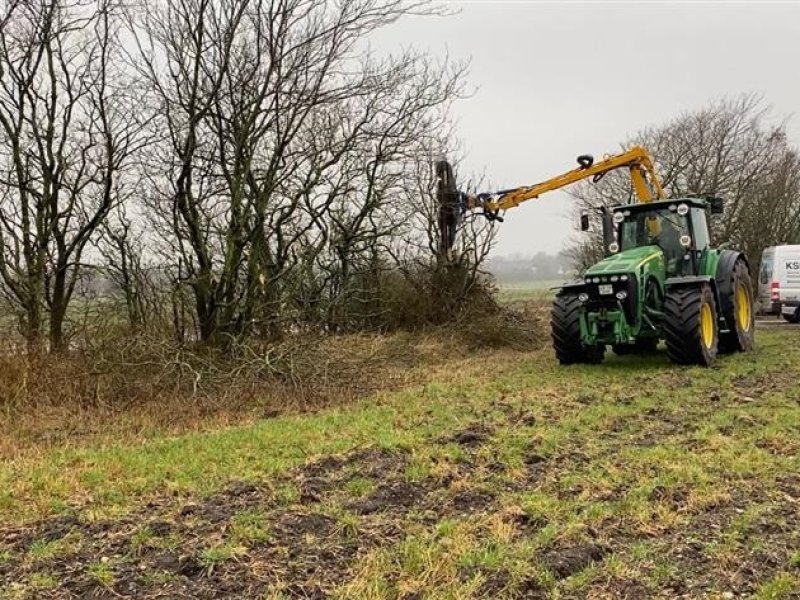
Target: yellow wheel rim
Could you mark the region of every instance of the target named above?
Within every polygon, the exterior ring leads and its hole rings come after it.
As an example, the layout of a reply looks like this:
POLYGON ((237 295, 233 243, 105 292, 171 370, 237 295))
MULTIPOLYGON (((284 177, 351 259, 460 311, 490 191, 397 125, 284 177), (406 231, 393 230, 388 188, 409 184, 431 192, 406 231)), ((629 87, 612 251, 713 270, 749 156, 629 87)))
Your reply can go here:
POLYGON ((736 293, 736 305, 737 319, 741 330, 746 332, 749 331, 751 324, 751 308, 750 297, 744 285, 740 283, 737 288, 736 293))
POLYGON ((700 316, 700 327, 703 344, 707 349, 712 347, 714 335, 714 321, 711 307, 707 302, 702 304, 700 316))

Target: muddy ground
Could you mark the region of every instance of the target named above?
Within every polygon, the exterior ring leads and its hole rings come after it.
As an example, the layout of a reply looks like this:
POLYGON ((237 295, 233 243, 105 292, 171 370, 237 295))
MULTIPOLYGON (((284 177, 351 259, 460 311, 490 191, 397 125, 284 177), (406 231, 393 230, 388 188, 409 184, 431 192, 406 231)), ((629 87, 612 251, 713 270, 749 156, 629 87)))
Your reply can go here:
MULTIPOLYGON (((477 422, 435 443, 460 446, 462 459, 439 475, 412 480, 408 477, 409 452, 368 447, 340 456, 322 457, 273 481, 235 483, 207 498, 157 497, 134 513, 118 519, 93 519, 85 513, 66 514, 28 526, 0 529, 0 545, 7 559, 0 566, 0 581, 8 597, 53 598, 330 598, 350 579, 365 554, 400 543, 411 525, 429 530, 445 520, 468 520, 495 514, 509 524, 515 537, 533 536, 549 523, 501 505, 499 498, 555 476, 587 458, 574 448, 556 456, 540 456, 532 447, 521 472, 508 473, 503 465, 478 452, 492 437, 492 428, 477 422), (31 587, 44 572, 49 578, 31 587)), ((645 538, 661 547, 677 569, 655 589, 632 579, 608 580, 596 595, 621 598, 696 597, 725 581, 726 598, 748 596, 780 569, 800 547, 800 479, 799 475, 779 479, 784 501, 766 513, 746 533, 754 541, 746 551, 732 553, 724 563, 704 553, 710 541, 722 542, 733 520, 754 503, 769 501, 752 488, 697 513, 686 527, 658 531, 645 538)), ((539 560, 556 583, 618 553, 625 555, 636 544, 624 524, 611 521, 593 533, 595 540, 568 546, 553 545, 541 549, 539 560)), ((477 597, 548 598, 548 587, 539 580, 514 578, 502 566, 484 573, 477 597)), ((687 490, 654 490, 652 501, 678 509, 687 502, 687 490)), ((394 596, 408 599, 425 597, 424 591, 404 593, 396 586, 394 596)), ((397 573, 385 572, 387 590, 397 585, 397 573)), ((466 566, 460 576, 467 580, 475 575, 466 566)), ((524 414, 511 417, 520 422, 533 418, 524 414)), ((563 492, 577 495, 579 488, 563 492)), ((583 590, 572 597, 586 597, 583 590)))

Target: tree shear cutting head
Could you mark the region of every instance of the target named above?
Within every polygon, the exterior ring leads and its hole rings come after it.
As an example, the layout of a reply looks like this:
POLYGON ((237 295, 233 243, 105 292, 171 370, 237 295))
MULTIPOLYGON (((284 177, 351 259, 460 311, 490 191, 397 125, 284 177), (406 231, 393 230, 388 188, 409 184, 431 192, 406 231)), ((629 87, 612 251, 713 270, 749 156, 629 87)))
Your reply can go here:
POLYGON ((463 214, 461 194, 456 187, 454 175, 451 164, 445 160, 436 161, 435 168, 437 181, 436 195, 439 207, 438 220, 440 237, 439 244, 440 254, 447 254, 455 242, 457 228, 463 214))
POLYGON ((437 197, 439 204, 439 221, 441 234, 440 249, 446 254, 454 244, 457 227, 465 212, 476 209, 482 209, 482 213, 487 219, 501 221, 500 213, 548 193, 587 179, 597 182, 609 172, 622 168, 629 169, 636 202, 647 202, 666 197, 651 157, 644 147, 635 146, 619 154, 607 156, 596 163, 593 156, 587 154, 577 157, 578 167, 537 184, 505 190, 490 194, 467 195, 457 190, 451 165, 445 160, 436 162, 437 186, 437 197))

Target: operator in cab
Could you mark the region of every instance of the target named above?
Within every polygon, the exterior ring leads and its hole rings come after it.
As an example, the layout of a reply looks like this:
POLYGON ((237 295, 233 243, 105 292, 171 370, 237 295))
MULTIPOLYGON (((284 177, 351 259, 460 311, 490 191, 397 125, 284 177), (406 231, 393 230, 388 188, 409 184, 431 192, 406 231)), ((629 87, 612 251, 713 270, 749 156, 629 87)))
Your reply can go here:
POLYGON ((647 229, 651 244, 658 245, 664 253, 666 260, 666 269, 668 273, 675 275, 680 273, 685 250, 681 244, 682 228, 679 222, 675 222, 682 217, 676 214, 662 214, 649 215, 647 219, 647 229))

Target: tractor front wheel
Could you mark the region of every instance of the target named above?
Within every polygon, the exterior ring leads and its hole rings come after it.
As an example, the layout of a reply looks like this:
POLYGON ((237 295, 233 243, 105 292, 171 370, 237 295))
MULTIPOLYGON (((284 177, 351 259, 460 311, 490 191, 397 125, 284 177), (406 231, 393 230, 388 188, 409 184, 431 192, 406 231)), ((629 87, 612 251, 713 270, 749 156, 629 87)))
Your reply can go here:
POLYGON ((580 363, 598 364, 604 359, 605 345, 586 346, 582 341, 580 329, 580 317, 581 303, 576 294, 558 294, 554 302, 551 315, 551 335, 556 356, 561 365, 580 363))
POLYGON ((697 286, 680 287, 668 291, 664 304, 664 335, 668 355, 673 362, 680 364, 696 364, 710 366, 716 358, 718 350, 719 328, 716 303, 712 287, 707 282, 697 286))

